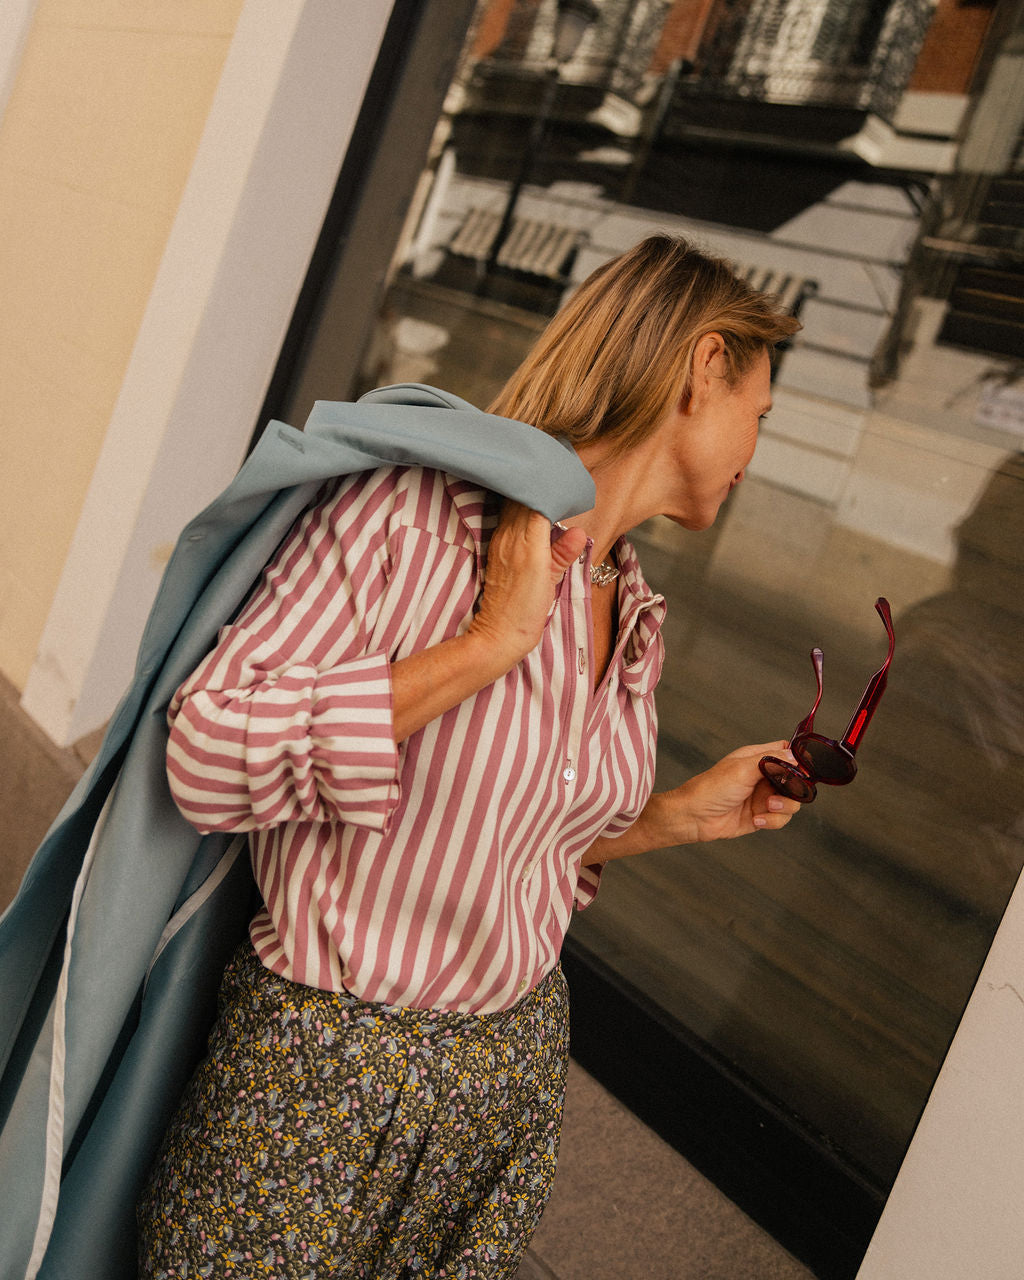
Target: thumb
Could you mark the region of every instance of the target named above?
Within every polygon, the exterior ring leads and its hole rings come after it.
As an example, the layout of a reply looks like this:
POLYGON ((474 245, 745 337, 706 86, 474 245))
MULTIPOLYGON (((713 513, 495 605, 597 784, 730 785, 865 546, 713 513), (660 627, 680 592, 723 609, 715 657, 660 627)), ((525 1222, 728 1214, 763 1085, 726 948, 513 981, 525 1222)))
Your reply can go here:
POLYGON ((585 549, 587 540, 586 532, 579 528, 569 528, 563 529, 556 525, 552 527, 552 538, 551 551, 553 568, 559 573, 563 572, 571 563, 582 555, 585 549))

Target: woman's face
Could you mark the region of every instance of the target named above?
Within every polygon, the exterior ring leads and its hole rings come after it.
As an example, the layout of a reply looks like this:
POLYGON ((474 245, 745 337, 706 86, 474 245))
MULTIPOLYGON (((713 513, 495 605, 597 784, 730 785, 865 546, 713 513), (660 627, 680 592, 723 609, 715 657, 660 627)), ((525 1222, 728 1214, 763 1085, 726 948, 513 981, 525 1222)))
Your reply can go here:
POLYGON ((662 491, 657 510, 688 530, 703 530, 713 523, 721 505, 733 487, 741 481, 755 449, 760 420, 771 408, 770 360, 767 351, 762 351, 749 371, 732 386, 726 381, 724 357, 721 351, 703 354, 700 368, 695 368, 693 390, 689 404, 675 407, 655 433, 656 449, 654 483, 662 491))

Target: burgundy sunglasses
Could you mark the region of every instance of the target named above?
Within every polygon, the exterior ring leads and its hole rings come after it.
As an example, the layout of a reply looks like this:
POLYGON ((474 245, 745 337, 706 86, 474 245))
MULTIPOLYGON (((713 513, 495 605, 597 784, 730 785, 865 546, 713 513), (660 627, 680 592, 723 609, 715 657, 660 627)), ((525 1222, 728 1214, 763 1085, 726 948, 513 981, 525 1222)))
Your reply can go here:
POLYGON ((888 654, 880 669, 872 676, 840 742, 813 732, 813 721, 822 696, 823 652, 815 647, 811 652, 817 683, 817 696, 809 714, 797 725, 789 745, 797 764, 769 756, 759 760, 759 769, 776 791, 801 803, 810 803, 816 796, 816 783, 843 785, 851 782, 857 771, 855 754, 886 687, 888 671, 894 651, 895 641, 889 602, 880 596, 874 605, 885 626, 889 642, 888 654))

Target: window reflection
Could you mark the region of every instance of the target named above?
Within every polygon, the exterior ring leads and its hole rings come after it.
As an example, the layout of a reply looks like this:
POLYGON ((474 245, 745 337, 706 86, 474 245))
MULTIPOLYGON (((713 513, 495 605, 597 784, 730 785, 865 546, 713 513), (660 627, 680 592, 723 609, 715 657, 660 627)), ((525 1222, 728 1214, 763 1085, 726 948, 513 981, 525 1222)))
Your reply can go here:
POLYGON ((486 406, 565 294, 597 265, 657 229, 691 235, 785 298, 805 325, 775 369, 774 405, 752 466, 711 530, 695 535, 655 520, 635 533, 648 578, 670 598, 658 785, 670 786, 738 744, 784 735, 807 709, 809 648, 825 649, 828 669, 819 723, 837 734, 885 651, 871 604, 882 593, 892 602, 898 639, 888 690, 860 755, 855 785, 823 795, 779 836, 659 853, 609 866, 600 898, 574 924, 574 934, 882 1187, 891 1181, 1024 860, 1024 675, 1020 661, 1024 527, 1024 397, 1019 384, 1023 314, 1019 118, 994 142, 988 78, 1013 54, 1013 6, 913 0, 835 4, 830 0, 601 0, 576 50, 552 76, 557 0, 487 0, 479 6, 378 328, 364 360, 363 383, 431 381, 486 406), (963 172, 956 156, 979 155, 982 126, 999 172, 963 172), (974 216, 989 200, 1001 208, 998 236, 974 216))
MULTIPOLYGON (((591 944, 688 1027, 695 1030, 881 1180, 891 1180, 1024 859, 1024 683, 1020 655, 1024 490, 1020 454, 1001 464, 958 529, 957 557, 945 587, 903 609, 896 618, 898 644, 890 684, 865 743, 858 780, 840 794, 823 793, 779 841, 668 851, 609 868, 608 892, 576 926, 591 944)), ((825 647, 828 673, 820 723, 840 727, 861 689, 863 666, 881 657, 878 638, 860 623, 872 615, 861 580, 885 581, 896 561, 881 541, 871 559, 868 542, 830 530, 828 556, 813 567, 798 597, 765 589, 775 548, 795 532, 776 527, 802 514, 761 481, 737 491, 715 547, 687 548, 674 529, 648 528, 638 535, 647 572, 671 597, 668 667, 661 693, 660 783, 673 784, 747 737, 769 737, 792 721, 807 701, 807 652, 814 642, 825 647), (841 580, 853 560, 852 582, 827 590, 832 574, 841 580)))

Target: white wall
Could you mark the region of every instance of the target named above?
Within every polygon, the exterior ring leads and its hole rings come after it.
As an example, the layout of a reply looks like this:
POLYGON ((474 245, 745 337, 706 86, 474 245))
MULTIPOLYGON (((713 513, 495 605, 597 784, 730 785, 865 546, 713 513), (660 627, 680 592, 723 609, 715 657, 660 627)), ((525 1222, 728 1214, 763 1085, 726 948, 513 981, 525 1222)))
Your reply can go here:
POLYGON ((858 1280, 1019 1280, 1024 1271, 1024 945, 1024 879, 1017 886, 858 1275, 858 1280))

